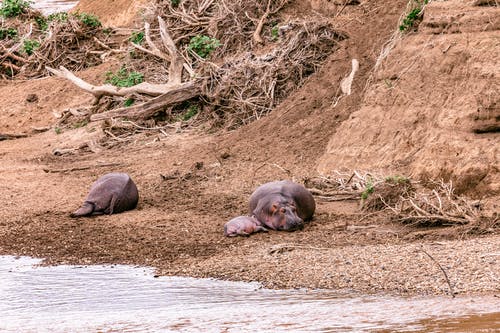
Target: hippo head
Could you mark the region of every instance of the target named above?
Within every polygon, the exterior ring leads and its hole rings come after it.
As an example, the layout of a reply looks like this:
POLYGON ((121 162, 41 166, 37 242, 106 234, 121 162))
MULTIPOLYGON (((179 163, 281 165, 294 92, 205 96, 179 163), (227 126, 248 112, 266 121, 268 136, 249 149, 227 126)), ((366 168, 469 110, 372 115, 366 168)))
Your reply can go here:
POLYGON ((279 230, 292 231, 303 228, 304 220, 297 215, 295 203, 291 200, 287 200, 280 196, 270 198, 264 198, 259 201, 253 213, 254 215, 261 223, 274 230, 279 230))

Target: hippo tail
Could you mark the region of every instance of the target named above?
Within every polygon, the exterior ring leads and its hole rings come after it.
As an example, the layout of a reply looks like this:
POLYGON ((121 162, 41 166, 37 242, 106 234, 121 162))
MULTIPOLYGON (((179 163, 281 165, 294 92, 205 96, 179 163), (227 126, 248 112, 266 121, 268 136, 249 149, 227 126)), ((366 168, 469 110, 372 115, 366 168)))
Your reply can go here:
POLYGON ((93 203, 85 201, 81 207, 77 210, 69 215, 72 217, 79 217, 92 215, 93 211, 94 213, 95 206, 93 203))

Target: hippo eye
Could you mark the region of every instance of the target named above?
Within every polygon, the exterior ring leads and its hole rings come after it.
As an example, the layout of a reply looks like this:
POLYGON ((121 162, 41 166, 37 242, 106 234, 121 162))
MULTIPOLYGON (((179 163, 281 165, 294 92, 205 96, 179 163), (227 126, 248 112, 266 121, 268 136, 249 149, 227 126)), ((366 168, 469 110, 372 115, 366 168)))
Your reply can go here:
POLYGON ((271 207, 270 211, 272 212, 270 213, 275 213, 278 208, 279 207, 275 204, 274 203, 271 207))

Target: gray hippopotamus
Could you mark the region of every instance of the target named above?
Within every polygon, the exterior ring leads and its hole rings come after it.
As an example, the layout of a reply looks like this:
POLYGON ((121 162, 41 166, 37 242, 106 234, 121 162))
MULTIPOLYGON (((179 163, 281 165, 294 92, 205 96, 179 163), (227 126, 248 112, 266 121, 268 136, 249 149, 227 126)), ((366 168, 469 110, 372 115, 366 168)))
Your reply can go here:
MULTIPOLYGON (((303 186, 291 181, 286 180, 266 183, 260 186, 254 191, 249 200, 249 217, 241 216, 230 221, 230 222, 241 218, 242 224, 251 226, 254 220, 258 221, 258 226, 265 227, 275 230, 279 230, 292 231, 303 228, 304 223, 311 219, 315 211, 315 202, 311 193, 303 186)), ((253 231, 250 226, 248 230, 253 231)), ((255 232, 260 230, 254 229, 255 232)))
POLYGON ((255 233, 261 231, 267 232, 267 229, 263 227, 259 221, 256 218, 248 216, 239 216, 234 218, 228 222, 224 225, 224 235, 228 237, 238 236, 239 235, 244 236, 248 236, 252 233, 255 233))
POLYGON ((108 173, 101 177, 93 183, 86 199, 80 208, 70 215, 72 217, 89 216, 91 215, 119 213, 124 211, 133 209, 137 206, 138 200, 138 191, 136 186, 128 174, 124 173, 108 173))

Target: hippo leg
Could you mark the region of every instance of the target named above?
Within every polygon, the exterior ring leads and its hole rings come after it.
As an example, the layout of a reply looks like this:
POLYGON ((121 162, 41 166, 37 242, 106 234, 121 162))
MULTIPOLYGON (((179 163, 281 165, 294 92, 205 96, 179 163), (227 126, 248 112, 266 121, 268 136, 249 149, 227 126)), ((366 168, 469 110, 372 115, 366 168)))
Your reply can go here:
POLYGON ((109 203, 108 207, 106 207, 102 213, 102 214, 106 214, 110 215, 113 214, 114 211, 117 206, 118 202, 117 197, 116 195, 113 195, 109 203))
POLYGON ((71 217, 77 217, 88 216, 92 214, 94 212, 95 206, 93 203, 86 201, 85 201, 81 207, 76 211, 70 214, 71 217))
POLYGON ((264 228, 266 227, 260 226, 256 226, 255 231, 256 232, 260 232, 260 231, 264 232, 268 232, 268 229, 264 228))

